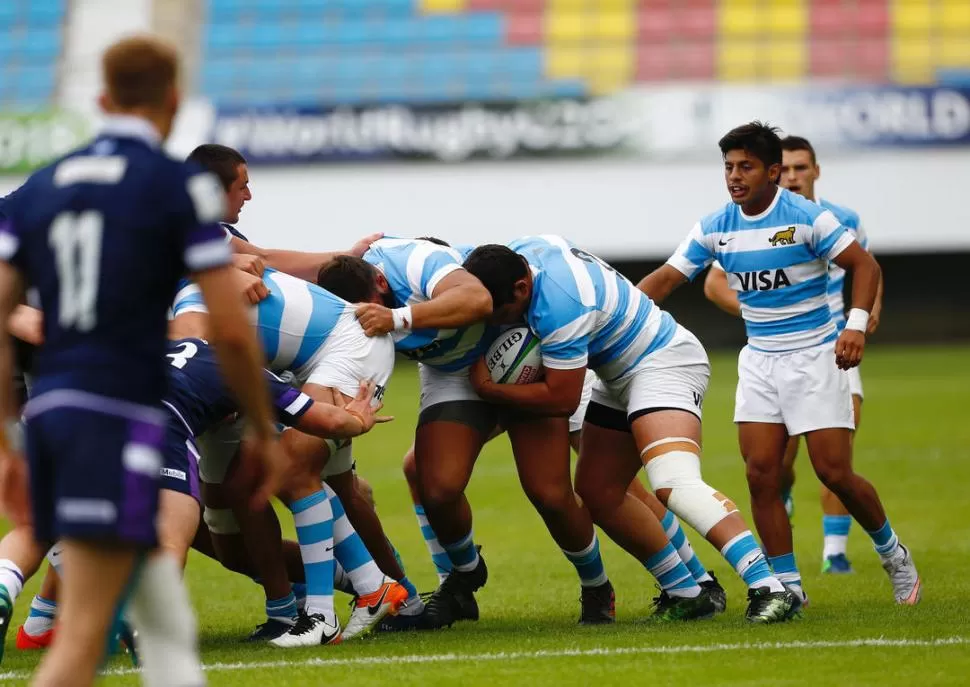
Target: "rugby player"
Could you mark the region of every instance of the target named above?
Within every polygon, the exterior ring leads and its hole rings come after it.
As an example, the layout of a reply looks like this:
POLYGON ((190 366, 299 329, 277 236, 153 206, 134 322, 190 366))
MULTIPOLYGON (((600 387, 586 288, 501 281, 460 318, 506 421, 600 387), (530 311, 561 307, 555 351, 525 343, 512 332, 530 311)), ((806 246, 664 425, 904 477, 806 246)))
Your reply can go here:
POLYGON ((791 526, 781 496, 781 475, 785 447, 790 436, 804 435, 811 462, 820 480, 834 493, 870 536, 891 582, 897 603, 912 605, 920 600, 922 584, 908 549, 900 543, 873 486, 851 468, 851 439, 854 426, 852 401, 846 371, 862 360, 869 317, 876 300, 880 273, 879 265, 830 211, 807 199, 777 186, 782 162, 782 144, 775 129, 757 121, 730 130, 719 142, 730 203, 697 223, 667 263, 645 277, 638 286, 656 302, 662 302, 673 290, 718 259, 738 295, 749 341, 739 355, 735 416, 757 528, 775 574, 805 602, 806 598, 793 553, 791 526), (830 261, 852 274, 851 309, 841 334, 832 316, 826 295, 830 261))
POLYGON ((484 399, 549 416, 569 416, 578 406, 587 367, 598 375, 584 422, 576 478, 577 490, 598 525, 645 566, 661 585, 655 616, 670 620, 708 617, 718 610, 684 563, 652 508, 627 492, 642 464, 658 499, 716 546, 749 587, 748 621, 765 623, 787 620, 797 608, 797 600, 769 570, 763 554, 732 501, 703 482, 700 469, 701 407, 710 374, 707 357, 701 343, 606 263, 557 235, 543 235, 516 240, 507 245, 482 245, 469 255, 464 266, 487 286, 495 304, 494 322, 508 324, 525 321, 539 337, 543 369, 541 381, 524 385, 494 384, 482 358, 471 368, 472 383, 484 399))
POLYGON ((8 443, 18 416, 10 400, 10 346, 5 324, 25 285, 37 289, 44 313, 44 339, 35 361, 32 397, 24 412, 33 526, 39 542, 62 541, 67 576, 63 579, 60 630, 34 677, 37 685, 91 685, 125 585, 133 583, 132 613, 141 638, 144 679, 147 684, 198 685, 205 683, 197 653, 194 617, 174 559, 162 552, 137 563, 158 544, 155 522, 164 421, 161 403, 165 387, 164 349, 168 307, 179 276, 191 270, 211 310, 217 347, 232 386, 250 420, 261 482, 253 502, 262 505, 276 487, 280 462, 258 346, 230 277, 229 254, 218 223, 225 202, 214 178, 165 155, 159 147, 170 131, 179 103, 177 54, 156 39, 136 37, 113 44, 103 56, 105 129, 94 141, 35 173, 5 209, 7 217, 0 229, 0 360, 4 427, 0 465, 3 510, 16 525, 27 522, 26 467, 16 447, 8 443))
MULTIPOLYGON (((862 225, 858 213, 816 195, 815 186, 821 172, 813 146, 807 139, 796 136, 788 136, 782 139, 782 161, 780 185, 792 192, 799 194, 832 212, 839 221, 856 239, 863 248, 869 250, 867 234, 862 225)), ((852 517, 835 494, 822 483, 820 491, 823 532, 822 572, 833 574, 845 574, 853 571, 847 556, 847 543, 852 517)), ((730 287, 726 273, 715 260, 705 279, 704 292, 706 297, 728 313, 741 317, 740 303, 736 292, 730 287)), ((840 333, 845 325, 845 271, 832 261, 828 269, 827 295, 830 311, 840 333)), ((795 480, 794 463, 800 442, 798 436, 791 436, 786 446, 782 477, 782 489, 786 510, 791 518, 794 506, 791 491, 795 480)), ((854 424, 857 432, 861 419, 863 389, 859 365, 846 371, 853 405, 854 424)), ((879 324, 882 308, 883 279, 881 273, 876 298, 867 326, 866 336, 874 334, 879 324)))

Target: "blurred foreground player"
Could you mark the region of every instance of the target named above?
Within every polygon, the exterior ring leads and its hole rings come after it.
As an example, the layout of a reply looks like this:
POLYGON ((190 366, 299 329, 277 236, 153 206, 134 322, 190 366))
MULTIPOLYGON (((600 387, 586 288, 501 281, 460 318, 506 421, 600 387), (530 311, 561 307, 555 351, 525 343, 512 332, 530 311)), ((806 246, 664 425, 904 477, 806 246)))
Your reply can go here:
POLYGON ((0 402, 4 424, 0 470, 4 511, 17 525, 29 521, 25 466, 15 445, 8 443, 17 415, 10 395, 10 343, 5 324, 25 285, 36 288, 45 314, 44 341, 36 356, 32 397, 24 412, 33 522, 38 540, 63 542, 63 578, 59 632, 33 680, 35 685, 91 685, 125 586, 133 586, 132 615, 140 634, 145 683, 152 685, 203 685, 194 621, 177 563, 168 555, 144 556, 158 545, 155 524, 164 424, 161 402, 165 389, 166 314, 179 278, 188 269, 200 285, 214 317, 214 344, 251 423, 263 484, 257 502, 276 486, 278 460, 269 401, 260 364, 260 352, 237 293, 230 287, 229 254, 219 224, 224 201, 216 180, 170 158, 160 150, 179 105, 177 53, 153 38, 136 37, 114 44, 103 56, 105 130, 91 143, 34 174, 5 209, 7 218, 0 230, 0 373, 4 380, 0 402))

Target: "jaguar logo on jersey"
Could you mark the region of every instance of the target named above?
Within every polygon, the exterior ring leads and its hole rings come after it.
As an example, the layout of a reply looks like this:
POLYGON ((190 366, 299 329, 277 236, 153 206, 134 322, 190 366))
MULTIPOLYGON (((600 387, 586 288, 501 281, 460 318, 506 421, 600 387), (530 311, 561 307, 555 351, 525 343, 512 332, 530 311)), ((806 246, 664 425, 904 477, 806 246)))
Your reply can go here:
POLYGON ((768 239, 771 246, 786 245, 795 245, 794 236, 796 228, 795 226, 789 226, 787 229, 776 232, 773 236, 768 239))
POLYGON ((765 270, 753 272, 736 272, 732 274, 739 280, 742 291, 766 291, 792 285, 783 269, 776 269, 774 270, 765 270))

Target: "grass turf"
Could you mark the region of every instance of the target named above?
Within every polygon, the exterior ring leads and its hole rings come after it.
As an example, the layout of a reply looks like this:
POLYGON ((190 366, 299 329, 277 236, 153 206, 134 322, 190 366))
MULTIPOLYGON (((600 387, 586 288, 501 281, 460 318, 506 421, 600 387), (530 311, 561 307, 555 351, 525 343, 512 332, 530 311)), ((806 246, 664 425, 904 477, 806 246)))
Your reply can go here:
MULTIPOLYGON (((970 675, 970 630, 965 610, 970 594, 965 568, 970 552, 970 505, 965 494, 970 478, 970 425, 963 417, 970 395, 970 348, 874 348, 869 350, 863 372, 866 396, 855 458, 857 470, 875 483, 901 539, 910 547, 926 583, 922 605, 905 609, 893 605, 890 586, 866 535, 853 525, 848 551, 857 573, 835 577, 820 574, 821 531, 818 485, 803 454, 797 464, 795 531, 796 553, 812 604, 802 619, 782 626, 750 627, 743 623, 744 587, 710 546, 688 532, 703 561, 720 577, 729 592, 728 612, 711 621, 679 626, 647 623, 654 581, 637 562, 603 538, 603 557, 617 592, 617 625, 607 628, 578 628, 579 590, 574 571, 559 552, 519 488, 506 439, 493 440, 480 459, 468 491, 475 515, 475 533, 490 567, 489 584, 478 594, 483 620, 436 633, 372 636, 335 647, 284 651, 240 642, 263 615, 260 588, 193 553, 186 576, 199 617, 204 662, 210 665, 209 684, 245 686, 263 684, 312 685, 332 683, 416 685, 512 682, 538 684, 675 684, 704 682, 730 685, 765 684, 952 684, 970 675)), ((401 364, 388 390, 387 411, 398 419, 361 440, 355 451, 360 472, 372 483, 385 527, 420 589, 432 589, 437 581, 414 518, 399 463, 412 438, 418 383, 413 368, 401 364)), ((735 377, 733 355, 714 354, 712 385, 705 402, 704 473, 707 481, 735 499, 746 512, 746 488, 731 418, 735 377)), ((38 579, 25 589, 8 640, 1 676, 8 682, 23 682, 40 654, 17 652, 12 643, 38 579)), ((124 659, 113 659, 105 684, 137 684, 124 659)))

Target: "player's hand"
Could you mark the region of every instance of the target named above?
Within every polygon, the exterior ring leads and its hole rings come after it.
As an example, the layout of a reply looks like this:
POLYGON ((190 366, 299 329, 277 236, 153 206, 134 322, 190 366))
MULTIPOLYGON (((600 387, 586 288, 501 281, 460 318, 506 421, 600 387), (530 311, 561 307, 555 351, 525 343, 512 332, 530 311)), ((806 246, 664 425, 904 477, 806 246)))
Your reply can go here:
POLYGON ((849 329, 845 329, 839 337, 835 346, 836 361, 837 365, 840 369, 845 370, 858 366, 862 359, 865 342, 865 334, 860 331, 849 329))
POLYGON ((268 297, 271 293, 269 288, 261 278, 251 273, 236 269, 234 273, 238 287, 243 295, 246 302, 250 305, 256 305, 268 297))
POLYGON ((265 264, 262 258, 255 255, 240 253, 234 253, 232 257, 233 265, 238 269, 261 278, 265 270, 265 264))
POLYGON ((364 253, 368 250, 372 243, 380 239, 384 236, 383 232, 378 232, 366 236, 360 239, 350 248, 349 253, 356 257, 362 257, 364 253))
POLYGON ((31 521, 27 469, 24 457, 18 452, 11 449, 0 451, 0 511, 15 527, 31 525, 31 521))
POLYGON ((356 316, 366 335, 372 337, 386 334, 394 330, 394 326, 393 315, 391 309, 381 305, 373 303, 362 303, 357 305, 356 312, 356 316))
POLYGON ((486 364, 484 357, 480 357, 470 368, 470 380, 474 389, 480 396, 484 396, 490 386, 494 384, 486 364))
POLYGON ((342 395, 337 396, 337 405, 357 419, 362 425, 361 435, 371 430, 375 424, 388 422, 394 419, 393 416, 381 416, 377 414, 383 407, 383 401, 374 402, 374 394, 376 390, 376 384, 372 381, 361 382, 358 393, 354 399, 348 403, 343 401, 342 395))
POLYGON ((289 458, 279 443, 278 437, 274 434, 259 437, 254 434, 243 444, 241 456, 243 467, 252 481, 252 492, 249 506, 255 511, 260 511, 269 503, 270 499, 281 491, 289 465, 289 458))
POLYGON ((868 319, 866 335, 870 336, 874 334, 878 328, 880 323, 880 313, 878 309, 874 308, 870 314, 868 319))

